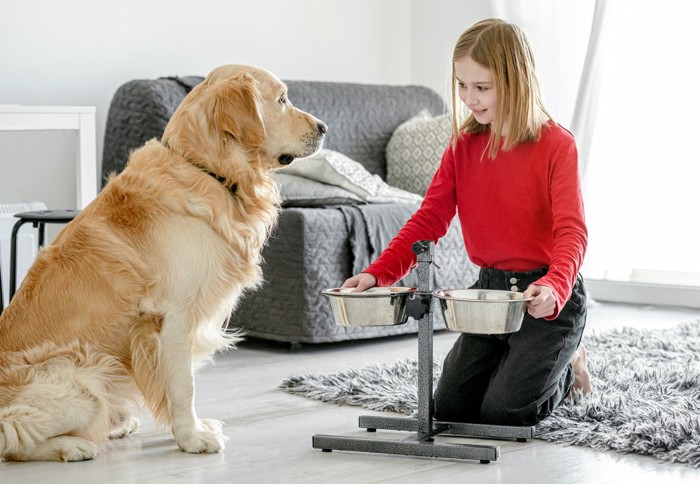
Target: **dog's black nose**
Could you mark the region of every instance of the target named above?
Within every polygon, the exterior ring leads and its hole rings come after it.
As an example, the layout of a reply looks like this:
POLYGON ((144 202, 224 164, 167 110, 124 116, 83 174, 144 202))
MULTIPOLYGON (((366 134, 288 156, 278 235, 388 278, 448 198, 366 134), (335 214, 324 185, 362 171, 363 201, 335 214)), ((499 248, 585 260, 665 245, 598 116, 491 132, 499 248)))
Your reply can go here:
POLYGON ((326 134, 328 130, 328 129, 327 125, 322 122, 319 122, 317 125, 318 129, 321 134, 326 134))

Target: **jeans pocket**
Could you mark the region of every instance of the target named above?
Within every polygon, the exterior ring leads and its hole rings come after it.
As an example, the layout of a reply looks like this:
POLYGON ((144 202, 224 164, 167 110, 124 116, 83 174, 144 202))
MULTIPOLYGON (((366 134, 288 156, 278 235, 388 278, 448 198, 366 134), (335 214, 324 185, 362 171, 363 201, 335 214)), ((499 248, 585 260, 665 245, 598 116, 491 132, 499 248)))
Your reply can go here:
POLYGON ((571 296, 562 309, 562 313, 566 312, 571 313, 571 317, 578 318, 586 317, 585 316, 587 309, 587 294, 582 276, 578 275, 572 290, 571 296))

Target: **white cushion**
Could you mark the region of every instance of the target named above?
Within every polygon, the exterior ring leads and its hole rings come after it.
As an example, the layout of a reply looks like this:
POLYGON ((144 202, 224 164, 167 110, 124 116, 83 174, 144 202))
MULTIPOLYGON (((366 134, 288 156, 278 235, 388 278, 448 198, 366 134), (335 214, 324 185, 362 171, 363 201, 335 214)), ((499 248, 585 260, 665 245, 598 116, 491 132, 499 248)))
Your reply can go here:
POLYGON ((451 134, 451 115, 447 113, 433 118, 428 110, 423 110, 419 114, 403 123, 396 128, 389 141, 386 148, 387 170, 387 182, 391 185, 417 194, 424 195, 440 163, 443 154, 449 142, 451 134))
POLYGON ((340 187, 354 194, 364 201, 372 203, 419 203, 423 200, 421 196, 390 186, 377 175, 372 175, 360 163, 349 158, 341 153, 327 149, 323 149, 309 157, 295 160, 287 167, 278 170, 279 173, 295 175, 340 187))
POLYGON ((313 207, 344 204, 353 204, 362 203, 362 200, 354 194, 337 186, 327 184, 294 175, 282 173, 278 171, 272 173, 272 177, 278 184, 282 201, 282 207, 313 207))

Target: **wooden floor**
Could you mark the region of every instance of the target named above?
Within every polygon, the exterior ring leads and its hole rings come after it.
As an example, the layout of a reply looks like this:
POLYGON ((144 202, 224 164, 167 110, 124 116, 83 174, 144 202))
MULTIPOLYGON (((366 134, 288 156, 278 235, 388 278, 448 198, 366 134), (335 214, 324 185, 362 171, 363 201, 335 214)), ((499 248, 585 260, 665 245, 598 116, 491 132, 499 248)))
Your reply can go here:
MULTIPOLYGON (((479 441, 462 438, 443 439, 462 443, 499 444, 501 457, 488 465, 473 461, 445 460, 335 451, 327 454, 311 447, 313 434, 328 434, 404 438, 408 433, 379 431, 375 435, 357 428, 359 415, 379 414, 353 407, 338 407, 287 394, 276 388, 285 376, 302 373, 332 372, 352 366, 361 367, 377 362, 390 363, 401 357, 415 357, 417 352, 416 336, 403 336, 379 340, 305 347, 295 350, 260 341, 247 341, 237 350, 216 357, 216 364, 202 370, 197 377, 196 407, 200 417, 215 418, 225 421, 225 432, 230 439, 224 453, 209 455, 190 455, 179 452, 168 430, 155 429, 149 415, 142 416, 142 428, 130 437, 114 443, 93 461, 66 464, 44 462, 22 463, 0 463, 0 483, 27 483, 201 483, 246 482, 275 483, 313 482, 318 483, 414 482, 535 483, 653 483, 700 482, 700 471, 685 465, 664 463, 653 458, 597 451, 585 448, 571 447, 534 440, 523 443, 504 441, 479 441)), ((700 311, 605 304, 590 309, 587 332, 600 332, 627 325, 643 328, 660 328, 700 318, 700 311)), ((448 332, 435 333, 435 354, 446 354, 457 334, 448 332)))

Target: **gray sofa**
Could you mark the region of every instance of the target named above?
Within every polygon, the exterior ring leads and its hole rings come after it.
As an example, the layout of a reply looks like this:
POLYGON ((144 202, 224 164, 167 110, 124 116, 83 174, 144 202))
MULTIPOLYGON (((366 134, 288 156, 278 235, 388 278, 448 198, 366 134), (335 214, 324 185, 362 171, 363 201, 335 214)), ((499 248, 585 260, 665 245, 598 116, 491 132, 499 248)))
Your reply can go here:
MULTIPOLYGON (((413 212, 419 207, 415 204, 391 203, 376 205, 346 205, 336 200, 300 201, 291 198, 284 200, 278 224, 263 254, 265 282, 259 290, 248 292, 232 315, 229 326, 245 328, 249 336, 290 343, 321 343, 386 336, 417 331, 415 320, 400 326, 361 328, 335 326, 328 300, 321 294, 324 289, 337 287, 357 270, 373 260, 413 212), (362 241, 369 249, 358 253, 358 241, 362 241)), ((397 86, 307 81, 286 81, 289 88, 289 98, 294 105, 311 113, 330 127, 324 147, 339 152, 360 163, 371 173, 386 178, 385 148, 395 128, 425 108, 435 115, 443 113, 444 103, 435 92, 420 86, 397 86)), ((103 175, 122 170, 130 151, 152 138, 159 138, 172 113, 192 87, 202 81, 202 77, 191 76, 129 81, 117 90, 110 105, 106 127, 103 160, 103 175)), ((455 222, 449 232, 436 246, 436 266, 434 288, 460 288, 469 286, 476 278, 476 269, 466 256, 459 227, 455 222)), ((417 281, 415 274, 410 274, 397 285, 415 286, 417 281)), ((442 315, 435 311, 435 328, 445 327, 442 315)))

